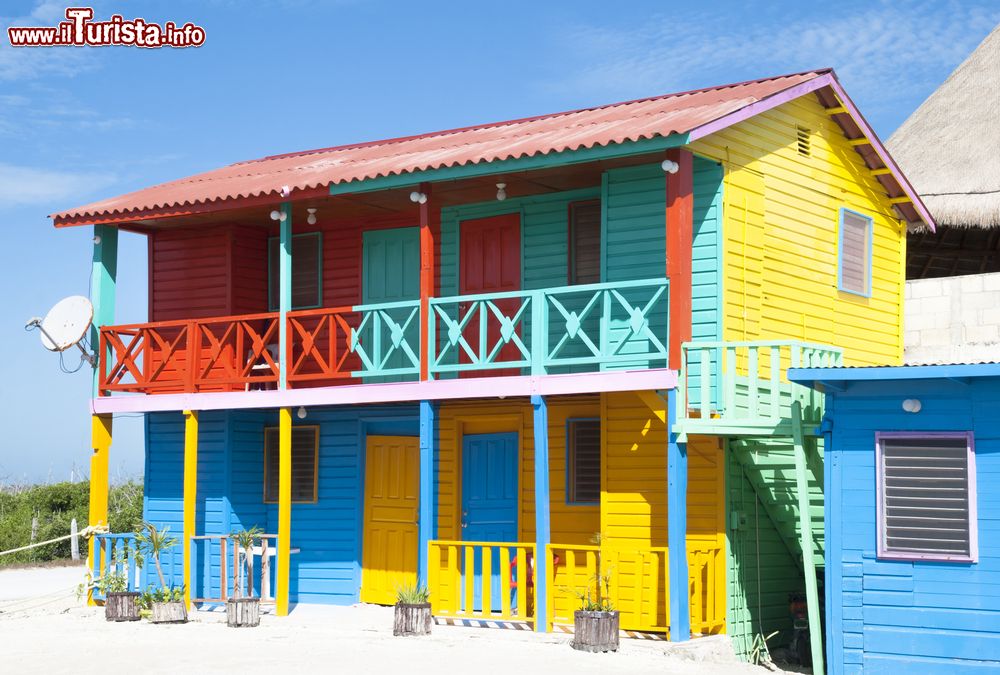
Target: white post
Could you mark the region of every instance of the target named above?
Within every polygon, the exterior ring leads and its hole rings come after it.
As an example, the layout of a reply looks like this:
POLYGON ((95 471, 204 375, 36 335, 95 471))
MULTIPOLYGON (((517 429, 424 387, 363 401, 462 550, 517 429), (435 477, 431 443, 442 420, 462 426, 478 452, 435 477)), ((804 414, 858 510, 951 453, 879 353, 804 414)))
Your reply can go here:
POLYGON ((77 521, 75 518, 71 520, 70 532, 71 536, 71 556, 72 560, 80 560, 78 533, 78 526, 77 521))

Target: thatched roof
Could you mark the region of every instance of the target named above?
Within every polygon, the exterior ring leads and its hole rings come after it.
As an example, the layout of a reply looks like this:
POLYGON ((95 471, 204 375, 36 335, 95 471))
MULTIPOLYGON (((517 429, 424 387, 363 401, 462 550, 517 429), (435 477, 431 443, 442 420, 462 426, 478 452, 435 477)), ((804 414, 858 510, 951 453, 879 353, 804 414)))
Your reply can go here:
POLYGON ((997 26, 979 46, 925 102, 904 122, 888 141, 887 146, 939 225, 950 226, 1000 227, 1000 26, 997 26))

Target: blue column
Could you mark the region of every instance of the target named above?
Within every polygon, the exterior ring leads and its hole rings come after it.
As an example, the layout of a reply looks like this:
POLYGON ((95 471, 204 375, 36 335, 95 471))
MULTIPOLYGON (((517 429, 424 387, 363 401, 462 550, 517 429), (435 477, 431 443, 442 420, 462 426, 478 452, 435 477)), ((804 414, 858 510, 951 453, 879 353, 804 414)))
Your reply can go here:
POLYGON ((420 401, 420 465, 419 474, 420 478, 418 536, 418 583, 426 587, 428 583, 428 542, 435 537, 436 515, 434 485, 434 474, 437 404, 430 401, 420 401))
POLYGON ((535 582, 535 631, 540 632, 547 632, 547 547, 550 542, 550 506, 548 422, 547 405, 543 396, 533 395, 531 401, 533 409, 535 501, 536 527, 536 552, 534 564, 535 582))
POLYGON ((670 640, 676 642, 690 640, 690 617, 689 578, 686 547, 688 465, 686 443, 679 443, 673 429, 676 419, 678 396, 676 390, 670 390, 667 397, 668 445, 668 536, 670 619, 670 640))

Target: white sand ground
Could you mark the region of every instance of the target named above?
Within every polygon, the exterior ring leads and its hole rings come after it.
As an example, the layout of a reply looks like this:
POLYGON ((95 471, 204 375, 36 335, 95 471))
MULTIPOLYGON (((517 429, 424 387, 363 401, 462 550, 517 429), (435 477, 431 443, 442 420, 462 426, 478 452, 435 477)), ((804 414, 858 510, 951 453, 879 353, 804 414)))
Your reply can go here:
POLYGON ((678 651, 665 642, 623 639, 619 653, 591 654, 572 651, 566 634, 540 635, 524 631, 437 625, 428 638, 394 638, 391 633, 392 608, 368 606, 342 607, 299 606, 286 619, 265 615, 258 629, 227 629, 223 612, 192 612, 192 621, 184 625, 153 625, 145 621, 119 624, 104 621, 102 608, 88 608, 76 598, 75 588, 84 576, 80 567, 0 571, 0 670, 4 673, 248 673, 430 673, 440 675, 444 672, 514 675, 541 673, 547 675, 604 673, 706 675, 729 673, 764 673, 769 671, 737 662, 722 649, 711 647, 711 638, 691 642, 692 647, 678 651))

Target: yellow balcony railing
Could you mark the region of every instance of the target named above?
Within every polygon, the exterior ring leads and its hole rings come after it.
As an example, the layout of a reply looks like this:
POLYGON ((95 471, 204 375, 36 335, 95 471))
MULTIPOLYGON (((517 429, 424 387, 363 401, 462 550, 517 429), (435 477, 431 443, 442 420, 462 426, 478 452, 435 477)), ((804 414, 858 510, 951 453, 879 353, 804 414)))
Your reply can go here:
POLYGON ((467 619, 530 622, 534 620, 533 574, 534 543, 475 542, 432 540, 429 544, 429 586, 433 614, 437 617, 467 619))
MULTIPOLYGON (((669 572, 667 547, 626 547, 607 544, 600 546, 550 544, 547 548, 547 591, 548 625, 573 625, 573 612, 579 608, 583 596, 597 597, 598 567, 606 578, 606 584, 602 584, 601 593, 606 594, 614 608, 620 612, 620 628, 627 630, 665 633, 669 631, 669 572)), ((704 634, 721 632, 725 625, 725 585, 722 573, 723 551, 715 542, 701 544, 692 540, 688 544, 691 632, 704 634)))

